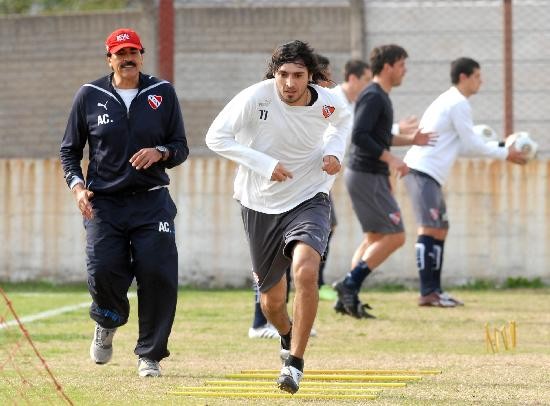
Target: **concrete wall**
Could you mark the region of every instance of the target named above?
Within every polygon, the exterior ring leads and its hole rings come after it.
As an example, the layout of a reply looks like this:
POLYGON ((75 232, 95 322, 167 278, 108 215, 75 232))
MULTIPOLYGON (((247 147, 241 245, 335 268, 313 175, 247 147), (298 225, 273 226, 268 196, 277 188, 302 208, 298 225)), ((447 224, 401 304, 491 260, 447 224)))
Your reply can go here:
MULTIPOLYGON (((476 279, 503 281, 508 277, 541 278, 550 283, 550 226, 547 220, 550 215, 550 161, 535 161, 524 167, 483 160, 461 160, 454 167, 448 187, 447 196, 451 228, 445 252, 444 281, 450 284, 461 284, 476 279)), ((84 233, 81 217, 64 182, 58 160, 0 160, 0 229, 4 233, 0 251, 0 280, 48 279, 56 281, 85 281, 84 233)), ((231 197, 235 166, 226 160, 214 158, 193 158, 171 172, 171 192, 179 211, 176 222, 179 257, 180 283, 211 287, 246 286, 250 279, 250 261, 238 205, 231 197)), ((332 242, 325 280, 330 282, 343 275, 348 269, 350 258, 361 237, 361 232, 340 177, 333 190, 339 224, 332 242)), ((369 283, 416 283, 417 275, 414 256, 415 228, 409 201, 401 182, 395 182, 396 196, 401 205, 408 238, 407 245, 395 254, 369 279, 369 283)))

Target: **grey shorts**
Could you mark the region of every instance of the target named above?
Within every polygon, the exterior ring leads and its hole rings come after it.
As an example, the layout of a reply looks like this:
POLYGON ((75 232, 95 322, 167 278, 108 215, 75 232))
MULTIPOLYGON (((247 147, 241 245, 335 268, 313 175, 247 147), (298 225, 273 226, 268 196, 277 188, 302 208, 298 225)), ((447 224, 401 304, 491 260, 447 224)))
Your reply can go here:
POLYGON ((330 221, 331 229, 334 229, 337 225, 338 224, 336 214, 334 203, 332 196, 333 195, 329 195, 330 209, 331 207, 330 221))
POLYGON ((406 188, 411 199, 417 225, 422 226, 443 229, 449 229, 449 224, 446 206, 441 186, 437 181, 428 175, 412 169, 409 174, 404 179, 406 188))
POLYGON ((303 242, 317 251, 323 259, 326 250, 330 231, 330 204, 328 195, 322 193, 318 194, 289 211, 281 214, 266 214, 241 206, 241 211, 245 232, 249 242, 253 271, 253 276, 261 292, 265 292, 278 283, 291 263, 292 251, 297 242, 303 242))
POLYGON ((352 202, 353 209, 361 225, 363 232, 367 232, 389 234, 403 232, 404 228, 400 210, 391 190, 391 186, 387 175, 369 173, 356 171, 346 168, 344 174, 345 183, 352 202))

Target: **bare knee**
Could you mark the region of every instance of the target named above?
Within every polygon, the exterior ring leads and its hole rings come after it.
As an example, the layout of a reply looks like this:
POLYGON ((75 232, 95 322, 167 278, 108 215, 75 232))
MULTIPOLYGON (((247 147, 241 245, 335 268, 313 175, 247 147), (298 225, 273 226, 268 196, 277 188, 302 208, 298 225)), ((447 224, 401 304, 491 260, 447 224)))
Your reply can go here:
POLYGON ((316 252, 315 255, 303 256, 296 259, 293 263, 293 276, 296 287, 308 287, 313 286, 317 289, 318 274, 320 263, 320 257, 316 252))
POLYGON ((439 240, 445 240, 447 236, 448 232, 448 229, 428 227, 419 227, 417 230, 417 234, 420 235, 427 235, 439 240))
POLYGON ((295 268, 294 273, 294 282, 297 287, 304 287, 313 286, 317 289, 318 275, 318 271, 319 265, 316 266, 312 265, 310 266, 300 266, 295 268))
POLYGON ((286 310, 286 300, 279 301, 279 300, 275 301, 263 300, 261 302, 261 307, 263 314, 268 318, 266 319, 271 320, 274 318, 278 317, 282 314, 285 314, 286 310))
POLYGON ((262 310, 263 314, 277 314, 286 310, 286 294, 275 294, 275 292, 271 292, 267 291, 269 292, 262 293, 260 299, 260 303, 262 310))
POLYGON ((391 236, 391 245, 395 248, 393 249, 397 249, 401 247, 405 244, 406 238, 404 231, 399 233, 393 234, 391 236))

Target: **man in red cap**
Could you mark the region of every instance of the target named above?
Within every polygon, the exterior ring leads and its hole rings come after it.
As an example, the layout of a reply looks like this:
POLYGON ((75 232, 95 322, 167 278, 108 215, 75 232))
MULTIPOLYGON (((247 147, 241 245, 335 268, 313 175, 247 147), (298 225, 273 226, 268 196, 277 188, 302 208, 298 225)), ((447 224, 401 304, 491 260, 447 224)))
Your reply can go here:
POLYGON ((60 150, 60 156, 66 179, 84 220, 87 237, 86 251, 87 255, 88 287, 93 300, 89 314, 96 324, 89 355, 96 364, 104 364, 110 361, 113 351, 112 342, 116 329, 127 322, 129 314, 128 289, 135 277, 137 283, 139 332, 135 353, 138 357, 138 376, 161 376, 159 361, 169 355, 167 345, 175 314, 178 283, 178 255, 176 246, 174 221, 177 209, 167 190, 169 179, 166 170, 184 162, 189 152, 179 103, 174 89, 169 82, 141 73, 144 49, 137 32, 121 27, 106 38, 106 61, 112 72, 108 75, 82 86, 76 94, 60 150), (82 173, 81 162, 86 142, 89 147, 89 162, 86 177, 82 173))

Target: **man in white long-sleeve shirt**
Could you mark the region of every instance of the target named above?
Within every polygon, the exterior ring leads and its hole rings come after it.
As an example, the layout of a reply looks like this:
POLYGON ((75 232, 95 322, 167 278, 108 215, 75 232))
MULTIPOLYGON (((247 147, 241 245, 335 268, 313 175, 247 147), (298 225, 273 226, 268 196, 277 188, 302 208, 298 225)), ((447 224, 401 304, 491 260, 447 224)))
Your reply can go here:
POLYGON ((278 47, 273 54, 265 80, 242 91, 230 101, 213 122, 206 136, 207 146, 222 156, 239 164, 234 186, 234 198, 240 202, 244 227, 249 241, 254 277, 260 287, 262 309, 270 323, 276 327, 281 337, 281 354, 284 364, 277 382, 280 389, 292 393, 298 390, 303 371, 303 356, 316 314, 318 301, 317 275, 321 258, 326 248, 330 227, 330 209, 328 194, 342 163, 351 116, 340 99, 327 90, 314 84, 324 79, 310 45, 300 41, 292 41, 278 47), (290 263, 292 267, 295 289, 292 324, 286 309, 286 268, 290 263))
POLYGON ((405 156, 404 160, 411 170, 405 178, 405 184, 413 204, 417 225, 416 255, 420 278, 420 295, 418 305, 425 306, 452 307, 464 304, 441 289, 441 273, 444 245, 449 227, 445 201, 441 189, 447 178, 452 166, 460 154, 483 156, 498 159, 505 159, 521 165, 526 162, 522 154, 514 148, 507 148, 486 144, 483 139, 474 133, 471 108, 468 98, 477 93, 482 82, 479 63, 472 59, 463 57, 451 62, 451 87, 432 102, 425 112, 420 123, 420 127, 438 134, 437 143, 431 148, 411 147, 405 156))
POLYGON ((332 91, 344 100, 350 111, 353 119, 353 116, 356 100, 359 95, 372 80, 372 72, 369 65, 365 61, 358 59, 352 59, 347 61, 344 67, 344 82, 332 88, 332 91))

